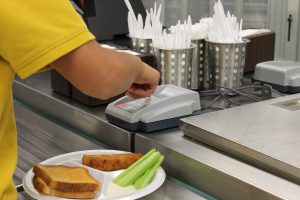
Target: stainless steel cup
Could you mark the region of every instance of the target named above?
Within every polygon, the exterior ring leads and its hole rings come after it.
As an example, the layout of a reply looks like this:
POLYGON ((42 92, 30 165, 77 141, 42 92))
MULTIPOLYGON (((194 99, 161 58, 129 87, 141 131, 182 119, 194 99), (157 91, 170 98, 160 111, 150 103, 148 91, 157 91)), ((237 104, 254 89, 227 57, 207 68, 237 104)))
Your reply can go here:
POLYGON ((209 88, 208 79, 207 65, 205 63, 205 53, 206 49, 205 45, 206 45, 205 39, 200 39, 198 40, 192 40, 192 44, 193 42, 195 44, 195 48, 193 54, 192 70, 191 81, 191 89, 198 90, 205 90, 209 88))
POLYGON ((192 76, 192 66, 193 52, 195 48, 195 44, 194 46, 193 43, 191 48, 183 49, 165 49, 153 48, 153 53, 156 59, 157 64, 159 69, 161 73, 162 84, 171 84, 190 89, 191 88, 192 76))
POLYGON ((244 72, 246 53, 246 46, 249 40, 243 40, 243 42, 237 43, 219 43, 208 41, 206 41, 207 47, 207 61, 209 76, 209 89, 215 89, 217 85, 226 86, 226 87, 235 88, 242 86, 242 81, 244 72))
POLYGON ((144 39, 131 37, 132 44, 133 48, 136 52, 147 54, 151 54, 153 53, 152 40, 153 39, 144 39))

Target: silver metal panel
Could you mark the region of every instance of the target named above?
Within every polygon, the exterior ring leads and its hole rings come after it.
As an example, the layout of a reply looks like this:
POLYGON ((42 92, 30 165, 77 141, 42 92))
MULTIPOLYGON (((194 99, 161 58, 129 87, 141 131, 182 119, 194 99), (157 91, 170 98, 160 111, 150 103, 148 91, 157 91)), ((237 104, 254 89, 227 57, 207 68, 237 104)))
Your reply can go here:
MULTIPOLYGON (((164 163, 164 167, 167 173, 192 186, 211 195, 221 199, 297 199, 300 194, 300 190, 299 185, 293 183, 245 163, 236 159, 202 143, 194 141, 187 137, 183 137, 183 132, 178 129, 171 129, 147 135, 136 134, 135 139, 135 152, 145 152, 154 147, 160 150, 166 157, 164 163)), ((27 105, 32 108, 39 111, 48 118, 53 118, 59 123, 64 126, 70 127, 79 132, 111 146, 115 148, 126 150, 134 143, 132 134, 108 123, 105 119, 104 106, 90 108, 54 93, 50 88, 49 74, 43 73, 32 77, 24 81, 17 80, 14 85, 15 98, 20 100, 27 105)), ((158 191, 161 195, 154 193, 148 196, 144 199, 202 199, 201 197, 180 186, 171 180, 168 180, 158 191)), ((34 160, 35 159, 26 154, 25 150, 24 159, 34 160)), ((30 199, 25 196, 23 199, 30 199)))
MULTIPOLYGON (((35 164, 47 159, 58 155, 75 151, 87 150, 92 149, 103 149, 103 147, 88 140, 78 135, 77 135, 62 127, 26 109, 16 102, 14 107, 15 112, 18 134, 18 160, 17 167, 14 174, 14 181, 16 185, 21 184, 23 178, 27 171, 31 169, 35 164)), ((32 199, 24 192, 20 192, 17 199, 32 199)))
POLYGON ((244 199, 248 200, 259 199, 299 199, 300 193, 300 186, 294 183, 274 175, 248 164, 197 141, 184 136, 182 131, 177 129, 171 129, 150 134, 136 134, 135 139, 135 150, 138 152, 146 152, 152 148, 156 148, 165 155, 165 160, 163 166, 167 173, 198 189, 219 199, 244 199))
MULTIPOLYGON (((47 118, 54 118, 56 122, 63 126, 67 125, 67 129, 71 127, 77 131, 88 136, 90 136, 99 141, 109 145, 114 148, 125 150, 129 150, 132 145, 133 134, 110 124, 106 121, 104 111, 105 107, 103 106, 89 108, 53 92, 50 87, 50 82, 49 74, 46 72, 41 74, 35 75, 25 80, 17 79, 14 83, 14 98, 25 104, 31 109, 37 110, 47 118), (96 133, 101 135, 95 135, 96 133)), ((166 183, 156 192, 144 198, 147 199, 160 199, 164 200, 173 199, 180 199, 184 196, 191 200, 196 199, 202 200, 202 197, 177 184, 172 181, 167 180, 166 183)), ((18 198, 20 199, 30 199, 26 194, 18 198)), ((27 156, 24 156, 25 161, 27 156)))
MULTIPOLYGON (((103 149, 103 147, 88 140, 34 113, 23 107, 17 102, 15 105, 15 110, 18 132, 18 145, 19 149, 18 160, 18 164, 14 176, 14 180, 16 184, 20 184, 23 177, 28 170, 32 168, 33 165, 37 163, 57 155, 75 151, 94 149, 103 149)), ((153 200, 180 200, 184 199, 195 200, 205 200, 202 197, 190 191, 176 182, 173 178, 172 180, 169 176, 164 183, 159 189, 142 199, 153 200)), ((24 192, 18 192, 18 200, 32 200, 32 198, 24 192)))
POLYGON ((295 103, 291 103, 299 100, 300 94, 296 94, 262 102, 247 105, 230 109, 205 114, 195 117, 187 118, 182 120, 181 126, 185 134, 208 144, 223 150, 241 158, 251 162, 264 169, 293 181, 300 183, 300 136, 299 132, 300 128, 300 111, 296 109, 290 110, 278 105, 285 105, 285 107, 295 106, 295 103))
POLYGON ((45 115, 49 118, 58 121, 64 125, 98 141, 99 142, 117 149, 131 151, 131 145, 133 138, 132 133, 115 126, 106 121, 104 111, 106 106, 89 107, 58 94, 52 91, 50 84, 50 74, 49 71, 37 74, 25 80, 16 79, 13 84, 14 94, 14 98, 45 115))
POLYGON ((142 200, 184 200, 182 199, 191 200, 204 200, 206 199, 194 193, 182 186, 181 186, 174 181, 173 179, 169 179, 167 178, 163 185, 157 190, 149 195, 146 196, 146 197, 139 199, 142 200))

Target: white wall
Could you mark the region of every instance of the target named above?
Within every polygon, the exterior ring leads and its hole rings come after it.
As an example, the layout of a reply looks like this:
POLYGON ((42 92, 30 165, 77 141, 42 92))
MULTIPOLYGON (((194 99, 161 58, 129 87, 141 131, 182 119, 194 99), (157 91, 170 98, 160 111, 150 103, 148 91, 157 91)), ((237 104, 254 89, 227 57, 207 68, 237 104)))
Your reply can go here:
POLYGON ((275 31, 276 35, 276 44, 275 55, 276 59, 283 60, 290 60, 294 61, 295 60, 300 61, 300 54, 299 50, 300 42, 300 33, 299 35, 300 29, 300 25, 299 21, 300 17, 299 13, 300 5, 299 0, 270 0, 269 3, 269 28, 275 31), (291 36, 290 41, 287 40, 288 36, 288 21, 287 21, 289 14, 292 14, 293 22, 292 20, 291 36))
MULTIPOLYGON (((163 7, 162 12, 162 21, 164 22, 164 26, 168 27, 177 23, 178 19, 182 21, 186 19, 189 14, 192 16, 193 23, 198 22, 200 18, 209 16, 210 8, 210 2, 206 0, 156 0, 157 4, 161 3, 163 7)), ((155 0, 143 0, 146 9, 149 9, 153 7, 155 0)))
MULTIPOLYGON (((298 59, 300 62, 300 24, 299 22, 300 18, 299 14, 300 6, 299 0, 222 0, 225 10, 229 10, 231 13, 235 13, 236 17, 243 18, 243 28, 268 28, 272 30, 276 33, 275 58, 279 59, 294 60, 298 59), (292 38, 292 42, 287 42, 287 19, 289 13, 293 14, 292 38)), ((177 23, 178 19, 184 21, 190 13, 192 17, 193 23, 197 22, 201 18, 210 16, 213 12, 213 6, 216 0, 157 0, 157 3, 161 3, 163 5, 162 14, 162 18, 164 26, 168 27, 177 23)), ((155 0, 143 0, 146 9, 153 7, 155 0)))

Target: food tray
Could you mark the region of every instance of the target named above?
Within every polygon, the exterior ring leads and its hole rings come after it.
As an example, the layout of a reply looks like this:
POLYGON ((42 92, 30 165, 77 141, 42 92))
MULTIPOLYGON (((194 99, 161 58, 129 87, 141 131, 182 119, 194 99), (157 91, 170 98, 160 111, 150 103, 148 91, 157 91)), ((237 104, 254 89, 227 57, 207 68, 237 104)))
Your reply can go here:
MULTIPOLYGON (((144 188, 140 190, 136 190, 133 186, 129 186, 124 188, 118 186, 111 181, 124 170, 119 170, 108 172, 97 170, 81 164, 81 160, 83 155, 102 154, 117 154, 128 153, 128 152, 112 150, 88 150, 86 151, 81 151, 69 153, 57 156, 41 162, 41 164, 54 165, 78 166, 87 168, 91 176, 92 176, 99 181, 101 186, 99 191, 96 194, 95 199, 102 200, 131 200, 143 197, 151 193, 157 189, 162 185, 164 181, 166 176, 164 171, 160 166, 155 175, 150 183, 144 188)), ((35 176, 31 168, 26 174, 23 179, 23 186, 26 192, 32 197, 36 199, 47 200, 61 200, 66 198, 61 198, 52 196, 44 195, 38 192, 34 187, 32 183, 32 179, 35 176)))

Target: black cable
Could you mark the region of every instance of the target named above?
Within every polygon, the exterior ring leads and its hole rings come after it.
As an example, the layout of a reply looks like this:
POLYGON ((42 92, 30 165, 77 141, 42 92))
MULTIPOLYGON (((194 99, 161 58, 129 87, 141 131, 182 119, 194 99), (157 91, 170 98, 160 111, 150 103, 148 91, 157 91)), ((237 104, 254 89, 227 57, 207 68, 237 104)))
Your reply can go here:
POLYGON ((233 89, 223 86, 216 86, 217 88, 221 88, 234 92, 232 93, 236 93, 240 95, 253 100, 257 102, 262 101, 256 97, 254 97, 247 95, 244 94, 235 89, 233 89))
POLYGON ((251 86, 245 86, 235 89, 238 90, 242 90, 251 88, 252 89, 260 89, 263 87, 261 86, 257 86, 253 85, 251 86))
POLYGON ((218 95, 218 92, 215 90, 207 90, 205 91, 199 91, 197 92, 201 95, 199 96, 213 96, 218 95))
POLYGON ((261 95, 254 91, 243 91, 242 93, 246 94, 250 94, 256 96, 258 97, 256 98, 260 98, 257 96, 261 95))
POLYGON ((228 92, 224 94, 223 93, 217 85, 217 90, 221 96, 229 102, 230 102, 238 106, 242 105, 233 100, 230 99, 225 95, 229 93, 228 92))
MULTIPOLYGON (((216 86, 216 90, 213 90, 199 91, 200 96, 204 97, 207 96, 216 96, 213 100, 206 105, 202 110, 205 110, 209 108, 214 109, 221 109, 223 108, 219 108, 211 107, 214 103, 222 98, 229 102, 226 108, 231 106, 231 103, 235 105, 240 106, 241 104, 231 99, 227 96, 230 94, 231 96, 236 95, 240 95, 251 100, 258 102, 263 100, 257 92, 257 90, 262 90, 262 84, 259 82, 255 82, 251 84, 253 85, 248 86, 244 86, 239 88, 235 88, 235 89, 224 86, 216 86), (249 91, 244 91, 248 89, 252 89, 249 91)), ((281 96, 285 96, 286 95, 274 89, 272 89, 272 92, 276 93, 281 96)))
POLYGON ((220 96, 217 96, 216 98, 211 101, 208 105, 205 105, 207 106, 203 109, 201 110, 205 110, 209 108, 210 106, 211 108, 211 105, 215 103, 219 98, 220 100, 220 96))

